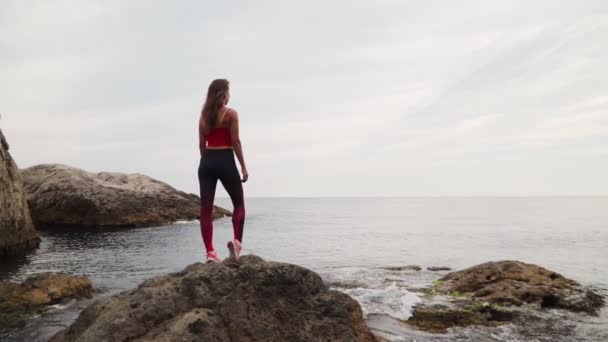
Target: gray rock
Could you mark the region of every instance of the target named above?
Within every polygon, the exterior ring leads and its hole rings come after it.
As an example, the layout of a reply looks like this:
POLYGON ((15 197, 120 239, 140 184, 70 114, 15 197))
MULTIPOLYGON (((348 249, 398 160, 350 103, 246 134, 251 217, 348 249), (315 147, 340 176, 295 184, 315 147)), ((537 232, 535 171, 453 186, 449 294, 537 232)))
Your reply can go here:
POLYGON ((450 267, 438 266, 434 266, 430 267, 427 267, 427 270, 432 271, 450 271, 451 269, 450 267))
POLYGON ((407 320, 407 324, 420 330, 443 333, 453 327, 464 327, 472 325, 495 326, 510 323, 516 326, 518 330, 535 322, 533 326, 544 325, 550 326, 549 322, 556 318, 537 315, 541 309, 556 308, 596 315, 604 304, 604 299, 592 290, 583 288, 580 284, 559 274, 535 265, 516 261, 499 261, 480 264, 460 271, 447 274, 427 290, 427 295, 414 308, 412 317, 407 320))
POLYGON ((74 276, 62 273, 44 272, 29 277, 21 284, 10 282, 0 282, 0 312, 7 313, 18 311, 34 311, 49 305, 63 302, 67 299, 78 298, 90 298, 94 291, 90 278, 79 276, 74 276))
POLYGON ((0 282, 0 331, 9 331, 23 327, 26 323, 28 318, 34 315, 42 314, 54 304, 66 303, 73 299, 86 298, 91 298, 94 291, 91 281, 87 277, 73 276, 68 274, 60 273, 45 272, 31 276, 21 284, 12 282, 0 282))
MULTIPOLYGON (((93 173, 65 165, 55 164, 44 164, 28 168, 21 171, 24 180, 28 203, 34 223, 38 228, 58 226, 132 227, 157 226, 173 223, 177 221, 198 219, 200 215, 199 196, 179 191, 165 183, 140 174, 130 174, 103 172, 93 173)), ((216 207, 213 214, 215 219, 230 214, 227 210, 216 207)))
POLYGON ((405 266, 393 266, 383 267, 381 268, 386 270, 393 271, 404 271, 408 270, 413 271, 421 271, 422 269, 420 266, 416 265, 407 265, 405 266))
POLYGON ((237 264, 227 260, 221 263, 195 263, 178 272, 150 279, 133 289, 96 301, 85 309, 71 326, 53 336, 52 341, 294 341, 375 341, 364 320, 359 304, 347 295, 327 288, 318 274, 300 266, 283 263, 267 262, 256 256, 246 255, 237 264))
POLYGON ((7 151, 11 148, 10 147, 1 129, 0 130, 0 147, 7 151))
POLYGON ((16 255, 22 254, 39 246, 40 240, 32 222, 28 208, 22 178, 16 165, 8 150, 8 144, 0 129, 0 230, 0 257, 16 255))
POLYGON ((473 302, 464 302, 460 303, 448 303, 442 304, 428 303, 424 303, 416 305, 412 315, 405 323, 420 330, 437 333, 446 333, 449 328, 456 327, 464 327, 473 325, 494 327, 511 322, 521 314, 516 311, 511 311, 498 306, 488 305, 483 305, 473 302))
POLYGON ((559 274, 536 265, 506 260, 508 261, 488 262, 456 272, 449 273, 441 279, 441 283, 437 287, 438 291, 448 293, 460 292, 469 295, 474 298, 496 304, 519 306, 525 304, 531 304, 538 305, 542 308, 559 308, 596 315, 601 307, 605 304, 605 300, 598 294, 591 290, 583 288, 580 284, 559 274))

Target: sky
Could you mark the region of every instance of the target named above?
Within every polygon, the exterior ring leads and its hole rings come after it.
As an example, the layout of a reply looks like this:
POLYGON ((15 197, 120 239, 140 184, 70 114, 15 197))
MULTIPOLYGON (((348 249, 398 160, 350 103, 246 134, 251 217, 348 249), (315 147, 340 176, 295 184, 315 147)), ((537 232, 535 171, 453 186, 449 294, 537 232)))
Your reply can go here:
POLYGON ((99 0, 49 1, 3 0, 0 9, 0 125, 11 146, 11 153, 21 168, 44 163, 61 163, 94 172, 105 171, 146 174, 187 192, 198 193, 198 120, 208 85, 214 78, 228 78, 231 86, 231 107, 239 112, 241 137, 250 179, 245 185, 245 196, 518 196, 608 195, 608 1, 402 1, 131 1, 99 0))

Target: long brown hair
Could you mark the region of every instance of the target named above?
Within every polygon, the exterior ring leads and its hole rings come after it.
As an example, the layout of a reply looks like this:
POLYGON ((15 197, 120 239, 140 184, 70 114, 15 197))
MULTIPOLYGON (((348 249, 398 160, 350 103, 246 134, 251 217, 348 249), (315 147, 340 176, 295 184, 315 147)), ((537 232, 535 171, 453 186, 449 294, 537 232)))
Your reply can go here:
POLYGON ((207 96, 202 111, 202 115, 205 125, 205 131, 208 132, 216 126, 220 109, 225 105, 226 98, 229 88, 229 82, 225 79, 214 79, 209 86, 207 96))

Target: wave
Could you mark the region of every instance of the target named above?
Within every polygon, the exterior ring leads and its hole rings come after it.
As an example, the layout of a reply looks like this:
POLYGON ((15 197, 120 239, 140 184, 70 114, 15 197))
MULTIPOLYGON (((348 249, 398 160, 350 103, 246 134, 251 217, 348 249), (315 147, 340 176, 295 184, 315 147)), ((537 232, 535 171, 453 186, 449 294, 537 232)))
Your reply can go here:
POLYGON ((181 220, 179 221, 173 222, 172 225, 177 225, 194 224, 198 224, 199 222, 199 220, 190 220, 192 221, 185 220, 181 220))
POLYGON ((365 288, 361 287, 351 288, 340 288, 339 290, 349 295, 358 301, 362 308, 365 317, 371 314, 385 314, 400 320, 407 320, 412 314, 412 308, 422 300, 419 296, 403 287, 398 286, 395 281, 383 288, 365 288))

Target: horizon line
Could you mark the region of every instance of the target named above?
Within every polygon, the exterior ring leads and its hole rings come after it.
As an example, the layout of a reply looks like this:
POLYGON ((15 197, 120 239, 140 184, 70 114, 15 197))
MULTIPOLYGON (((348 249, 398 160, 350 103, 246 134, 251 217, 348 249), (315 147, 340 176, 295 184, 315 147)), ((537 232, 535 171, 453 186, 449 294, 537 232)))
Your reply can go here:
MULTIPOLYGON (((257 198, 261 199, 280 198, 301 199, 334 198, 387 198, 385 199, 398 198, 608 198, 608 195, 314 195, 316 196, 308 195, 304 196, 292 195, 264 195, 260 196, 246 196, 246 198, 257 198)), ((216 198, 224 198, 229 199, 229 196, 216 196, 216 198)))

